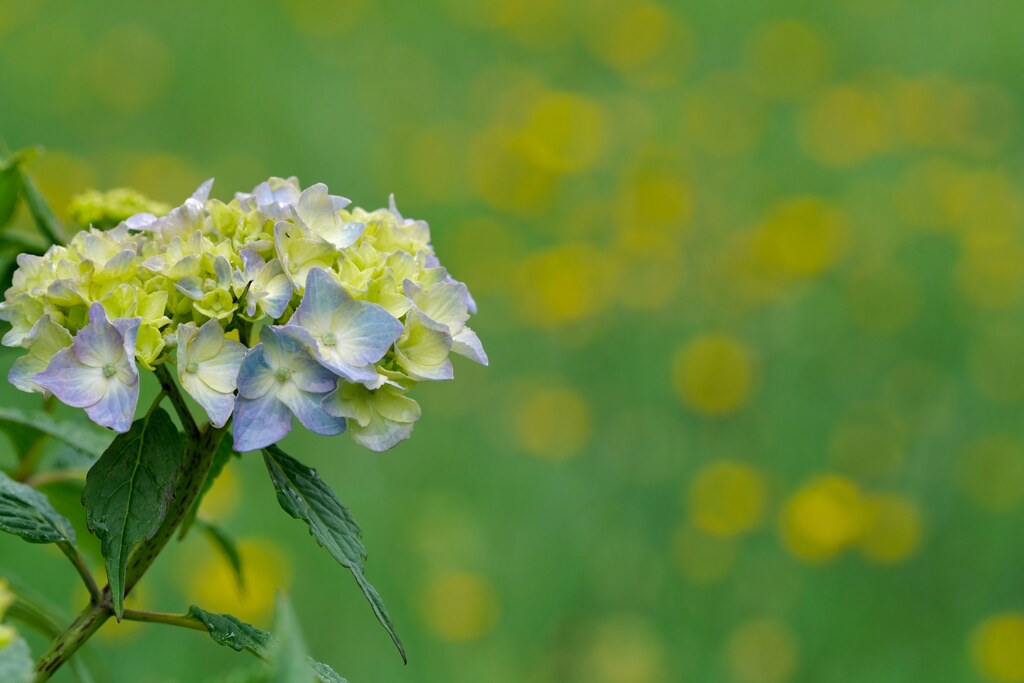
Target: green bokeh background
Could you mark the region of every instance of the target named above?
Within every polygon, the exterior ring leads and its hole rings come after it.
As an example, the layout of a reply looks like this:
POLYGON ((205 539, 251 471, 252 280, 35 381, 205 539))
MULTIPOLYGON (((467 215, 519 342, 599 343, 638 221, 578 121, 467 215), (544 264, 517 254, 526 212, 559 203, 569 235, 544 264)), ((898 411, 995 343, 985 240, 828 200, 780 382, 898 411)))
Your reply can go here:
MULTIPOLYGON (((175 204, 211 175, 223 200, 273 174, 322 183, 368 208, 383 206, 393 191, 404 214, 428 220, 441 261, 474 292, 481 311, 472 321, 491 357, 489 369, 458 361, 454 383, 417 388, 424 414, 412 440, 381 456, 362 451, 347 439, 290 435, 285 448, 320 470, 362 523, 370 556, 367 573, 384 596, 411 658, 404 668, 349 577, 278 507, 258 457, 236 462, 206 513, 255 550, 246 597, 236 598, 226 570, 199 535, 169 549, 140 588, 140 606, 178 612, 207 595, 267 626, 275 580, 292 596, 314 654, 353 681, 560 683, 1024 681, 1024 355, 1024 238, 1019 3, 893 0, 799 3, 495 0, 94 3, 0 0, 0 132, 10 147, 45 146, 30 170, 58 208, 84 189, 131 186, 175 204)), ((114 682, 198 682, 244 660, 191 632, 110 624, 88 648, 114 682)), ((71 614, 84 600, 56 551, 1 538, 0 573, 29 583, 71 614)), ((4 404, 31 406, 34 399, 7 389, 4 404)))

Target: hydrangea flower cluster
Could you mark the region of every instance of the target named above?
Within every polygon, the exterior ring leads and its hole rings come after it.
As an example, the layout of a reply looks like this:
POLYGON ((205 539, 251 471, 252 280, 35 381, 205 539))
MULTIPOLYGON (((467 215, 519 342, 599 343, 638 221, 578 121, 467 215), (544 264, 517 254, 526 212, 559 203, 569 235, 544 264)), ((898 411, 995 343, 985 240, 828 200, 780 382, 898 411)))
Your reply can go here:
POLYGON ((386 450, 409 436, 421 409, 407 394, 417 382, 453 379, 451 352, 488 364, 479 338, 466 324, 477 308, 465 285, 453 279, 435 258, 426 222, 404 218, 394 205, 373 212, 354 207, 319 183, 303 190, 295 178, 272 178, 226 203, 209 197, 211 179, 181 205, 163 214, 138 212, 106 232, 92 227, 76 234, 67 246, 53 246, 42 256, 20 254, 12 285, 0 307, 0 316, 12 325, 1 342, 27 350, 14 364, 8 379, 22 391, 50 393, 68 405, 83 408, 92 420, 121 433, 129 429, 138 403, 140 370, 171 363, 183 388, 203 408, 214 426, 223 426, 233 417, 234 449, 244 452, 272 444, 291 431, 293 418, 317 434, 332 435, 347 431, 357 443, 376 451, 386 450))

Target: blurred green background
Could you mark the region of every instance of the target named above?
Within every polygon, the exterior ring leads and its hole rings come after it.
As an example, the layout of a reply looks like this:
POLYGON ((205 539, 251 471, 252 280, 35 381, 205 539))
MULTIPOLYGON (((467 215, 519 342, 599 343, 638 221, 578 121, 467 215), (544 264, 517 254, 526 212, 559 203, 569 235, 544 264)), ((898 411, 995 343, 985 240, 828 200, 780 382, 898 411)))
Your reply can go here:
MULTIPOLYGON (((210 175, 224 200, 270 175, 298 175, 375 209, 394 191, 403 214, 429 220, 440 259, 475 292, 481 312, 473 321, 491 356, 491 368, 458 363, 456 382, 416 389, 425 413, 411 441, 378 457, 342 439, 290 436, 285 448, 320 469, 364 526, 369 574, 390 607, 412 661, 404 668, 351 581, 277 505, 257 457, 234 464, 203 511, 242 540, 248 590, 239 594, 227 567, 198 534, 165 554, 136 596, 136 606, 180 612, 191 602, 267 624, 278 584, 293 596, 313 652, 355 682, 560 683, 1024 681, 1024 167, 1021 160, 1021 4, 1008 0, 669 3, 644 0, 433 0, 402 2, 307 0, 149 3, 0 0, 0 131, 10 146, 45 145, 31 169, 57 207, 85 188, 128 186, 177 204, 210 175)), ((244 660, 198 635, 167 628, 109 624, 90 648, 116 681, 191 683, 244 660)), ((38 587, 69 613, 84 601, 56 551, 2 538, 1 571, 38 587)), ((7 388, 3 401, 30 406, 32 399, 7 388)))

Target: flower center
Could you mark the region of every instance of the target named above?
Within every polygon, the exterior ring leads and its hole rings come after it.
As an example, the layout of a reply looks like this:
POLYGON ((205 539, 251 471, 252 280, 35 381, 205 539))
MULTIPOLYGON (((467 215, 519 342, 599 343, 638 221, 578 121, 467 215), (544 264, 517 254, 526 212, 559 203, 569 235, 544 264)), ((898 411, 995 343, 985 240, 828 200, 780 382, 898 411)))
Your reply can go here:
POLYGON ((113 363, 107 363, 102 366, 102 372, 104 377, 107 378, 111 377, 117 372, 113 364, 113 363))
POLYGON ((288 265, 288 269, 291 274, 296 274, 299 270, 299 264, 294 262, 290 262, 288 265))
POLYGON ((198 363, 195 361, 189 361, 186 366, 186 372, 193 374, 197 373, 198 369, 198 363))
POLYGON ((336 335, 332 332, 326 332, 321 339, 323 344, 327 346, 334 346, 337 342, 336 335))
POLYGON ((275 370, 274 375, 278 381, 283 382, 287 380, 291 377, 292 373, 291 369, 287 367, 280 367, 275 370))

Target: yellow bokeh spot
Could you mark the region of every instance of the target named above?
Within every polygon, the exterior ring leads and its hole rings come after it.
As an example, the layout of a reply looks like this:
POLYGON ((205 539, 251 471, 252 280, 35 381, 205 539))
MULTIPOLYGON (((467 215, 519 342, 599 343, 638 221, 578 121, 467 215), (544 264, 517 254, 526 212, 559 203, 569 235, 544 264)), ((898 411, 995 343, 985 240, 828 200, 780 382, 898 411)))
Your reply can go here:
POLYGON ((752 89, 766 97, 781 100, 793 99, 804 95, 824 80, 830 68, 830 59, 825 39, 816 28, 797 20, 777 20, 759 27, 751 37, 746 47, 745 62, 752 89))
POLYGON ((860 163, 887 150, 889 145, 889 124, 883 98, 876 93, 858 87, 843 85, 828 88, 809 104, 800 123, 800 139, 810 157, 824 165, 842 167, 860 163))
POLYGON ((752 351, 744 344, 735 338, 722 334, 709 334, 690 341, 678 351, 674 362, 673 377, 676 391, 687 406, 701 414, 715 416, 733 413, 742 408, 749 400, 754 385, 754 361, 752 351))
POLYGON ((237 508, 241 498, 241 488, 237 472, 237 463, 229 462, 217 478, 212 487, 202 499, 202 511, 204 515, 214 519, 219 519, 230 514, 237 508))
POLYGON ((691 61, 694 41, 689 28, 676 16, 663 6, 654 2, 606 0, 602 2, 587 3, 581 22, 587 47, 596 58, 619 72, 629 81, 643 88, 663 88, 675 85, 691 61))
POLYGON ((897 333, 911 323, 918 312, 921 298, 917 284, 907 272, 893 265, 884 265, 855 273, 846 288, 846 304, 852 318, 859 328, 871 333, 882 335, 897 333))
POLYGON ((50 151, 41 155, 31 162, 28 170, 36 181, 40 190, 56 213, 63 219, 67 219, 67 211, 72 197, 97 185, 98 177, 96 168, 86 160, 60 151, 50 151))
POLYGON ((310 36, 325 38, 335 37, 346 33, 356 25, 365 11, 367 4, 365 0, 283 0, 283 5, 287 14, 299 31, 310 36))
POLYGON ((772 207, 765 219, 752 236, 752 246, 755 257, 763 266, 768 273, 782 279, 813 276, 819 274, 835 264, 846 248, 848 237, 848 228, 846 216, 838 207, 824 200, 813 197, 799 197, 781 202, 772 207))
POLYGON ((879 477, 892 473, 902 465, 905 455, 904 427, 895 414, 879 407, 869 406, 858 406, 843 417, 833 434, 829 446, 829 451, 832 461, 840 468, 853 476, 866 478, 879 477))
POLYGON ((534 455, 553 460, 561 460, 578 455, 590 438, 592 427, 591 409, 585 397, 575 389, 555 384, 538 386, 527 393, 518 408, 515 418, 515 428, 518 441, 525 450, 534 455))
POLYGON ((462 642, 478 640, 491 632, 497 622, 499 614, 499 604, 497 595, 491 583, 484 575, 461 571, 445 574, 432 581, 425 590, 421 606, 422 618, 433 633, 444 640, 462 642))
POLYGON ((689 493, 690 515, 695 527, 701 531, 711 535, 729 537, 736 536, 755 528, 760 522, 764 513, 767 495, 765 481, 755 468, 737 461, 721 460, 710 464, 698 473, 691 484, 689 493))
POLYGON ((627 174, 621 182, 616 199, 616 222, 618 229, 618 241, 622 247, 651 252, 676 251, 683 235, 689 226, 694 209, 694 201, 689 184, 677 174, 659 168, 650 168, 627 174))
POLYGON ((579 242, 565 244, 529 255, 519 266, 517 301, 521 316, 526 322, 539 327, 551 327, 579 321, 596 316, 612 304, 616 278, 615 264, 610 256, 587 243, 579 242))
POLYGON ((119 165, 117 175, 119 184, 136 189, 152 198, 177 205, 193 193, 200 183, 205 180, 201 173, 181 158, 172 154, 163 153, 144 156, 129 155, 119 165))
POLYGON ((508 283, 516 276, 516 259, 520 258, 524 250, 523 241, 520 232, 510 229, 506 224, 490 218, 473 218, 445 229, 450 243, 445 250, 450 271, 456 274, 460 280, 472 283, 474 295, 484 295, 494 292, 503 292, 508 283))
MULTIPOLYGON (((416 189, 427 199, 439 201, 453 197, 461 188, 461 170, 460 166, 461 150, 463 143, 460 130, 454 126, 436 125, 418 128, 407 146, 407 161, 404 167, 416 189)), ((395 170, 393 165, 388 164, 388 173, 392 174, 395 170)))
POLYGON ((519 131, 501 126, 490 126, 474 136, 469 144, 467 161, 470 180, 480 197, 494 208, 527 216, 536 215, 550 206, 556 194, 559 175, 538 165, 533 155, 531 142, 519 131))
POLYGON ((866 526, 860 542, 860 550, 867 559, 877 564, 894 564, 902 562, 912 557, 920 545, 922 534, 922 523, 920 508, 915 502, 897 494, 870 495, 866 499, 866 526))
POLYGON ((865 526, 866 514, 864 495, 852 481, 838 475, 825 475, 812 480, 795 492, 784 504, 780 517, 780 534, 786 548, 797 557, 808 562, 817 563, 828 561, 859 540, 865 526))
POLYGON ((799 644, 796 636, 787 625, 775 620, 766 618, 748 621, 740 625, 730 636, 726 645, 727 665, 733 679, 737 683, 784 683, 792 678, 797 669, 799 656, 799 644))
POLYGON ((696 584, 710 584, 722 581, 730 575, 736 563, 739 551, 736 539, 704 534, 691 526, 684 524, 677 529, 672 541, 672 552, 677 568, 686 579, 696 584))
POLYGON ((577 173, 594 168, 601 159, 607 147, 607 127, 606 114, 599 103, 583 95, 565 92, 556 92, 545 95, 534 105, 524 130, 526 149, 537 166, 556 173, 577 173))
POLYGON ((1024 612, 1009 612, 990 617, 975 628, 971 636, 970 643, 971 658, 978 673, 989 682, 996 683, 1024 683, 1024 612))
POLYGON ((1024 268, 1019 267, 1024 261, 1024 247, 1015 241, 1008 243, 1004 241, 980 245, 965 250, 956 268, 955 281, 958 289, 967 302, 978 308, 987 309, 1010 308, 1017 305, 1024 297, 1024 268))
POLYGON ((648 622, 638 617, 630 616, 618 616, 593 624, 587 636, 587 642, 579 667, 579 676, 572 679, 591 683, 662 683, 665 675, 665 653, 658 631, 648 622))
POLYGON ((743 80, 734 74, 721 73, 710 76, 690 92, 683 109, 683 128, 688 141, 700 150, 717 157, 734 157, 750 153, 760 141, 764 126, 764 113, 759 100, 754 97, 743 80))
POLYGON ((274 606, 274 596, 281 591, 286 591, 291 581, 291 569, 286 556, 282 550, 268 541, 252 539, 238 540, 237 546, 242 560, 245 582, 244 588, 240 587, 236 576, 227 561, 219 554, 210 549, 205 549, 200 557, 190 556, 180 575, 184 583, 185 594, 208 610, 233 614, 244 621, 255 622, 264 620, 272 613, 274 606))
POLYGON ((174 67, 170 51, 159 36, 153 32, 140 26, 120 26, 112 28, 95 38, 93 52, 87 59, 85 66, 92 91, 99 99, 115 109, 127 113, 137 113, 156 101, 168 91, 173 75, 174 67))
POLYGON ((974 504, 993 512, 1006 512, 1019 508, 1024 501, 1024 443, 1010 435, 992 434, 983 436, 970 443, 959 457, 956 481, 974 504))

